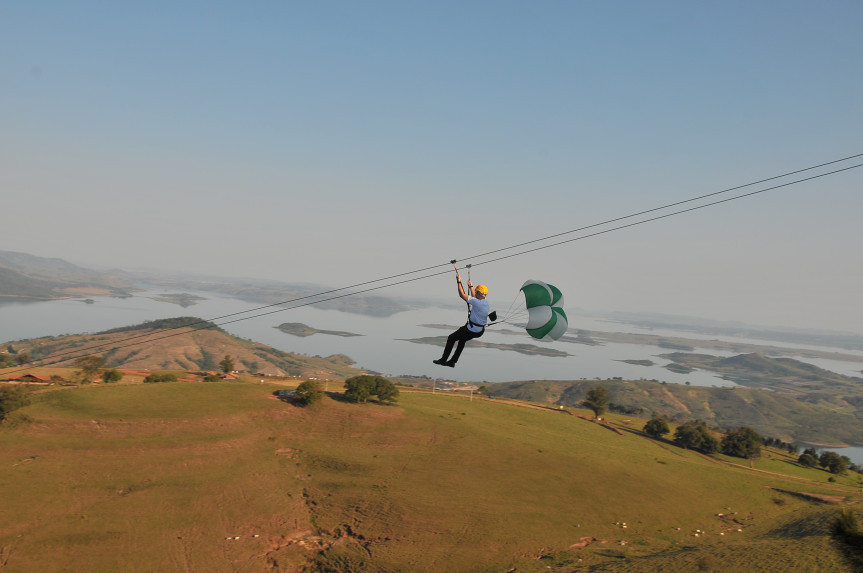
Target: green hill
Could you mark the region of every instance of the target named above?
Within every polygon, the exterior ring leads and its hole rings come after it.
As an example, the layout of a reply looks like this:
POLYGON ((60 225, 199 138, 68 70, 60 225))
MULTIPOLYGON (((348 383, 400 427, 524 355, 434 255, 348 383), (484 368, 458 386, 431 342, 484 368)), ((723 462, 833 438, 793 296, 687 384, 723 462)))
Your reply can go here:
POLYGON ((840 505, 860 499, 858 483, 848 475, 831 484, 825 471, 803 469, 775 451, 760 458, 754 470, 720 456, 707 457, 641 436, 638 422, 612 416, 607 427, 556 409, 404 389, 396 406, 350 404, 334 394, 312 407, 301 408, 273 399, 274 386, 237 383, 167 383, 56 389, 34 395, 32 404, 13 413, 0 432, 0 558, 4 571, 205 571, 209 572, 308 571, 420 572, 459 571, 848 571, 854 557, 829 535, 840 505))

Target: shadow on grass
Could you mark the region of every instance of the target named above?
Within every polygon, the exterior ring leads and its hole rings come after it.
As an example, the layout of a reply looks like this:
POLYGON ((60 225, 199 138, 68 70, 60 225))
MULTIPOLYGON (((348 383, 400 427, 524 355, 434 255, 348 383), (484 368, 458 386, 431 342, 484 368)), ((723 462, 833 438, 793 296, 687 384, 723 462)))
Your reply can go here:
POLYGON ((339 392, 326 392, 326 396, 331 399, 338 402, 345 403, 356 403, 352 400, 343 393, 339 392))
POLYGON ((371 404, 387 406, 392 406, 396 404, 395 402, 380 401, 376 399, 370 399, 366 402, 358 402, 345 395, 344 393, 338 392, 325 392, 326 397, 338 402, 350 404, 371 404))

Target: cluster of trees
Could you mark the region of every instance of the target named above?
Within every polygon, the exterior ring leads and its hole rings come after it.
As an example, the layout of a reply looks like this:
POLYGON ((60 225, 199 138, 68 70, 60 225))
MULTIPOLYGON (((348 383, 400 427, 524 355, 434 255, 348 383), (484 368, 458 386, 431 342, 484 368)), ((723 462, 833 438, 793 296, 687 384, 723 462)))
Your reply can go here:
POLYGON ((710 431, 707 427, 704 421, 689 421, 679 425, 675 431, 673 441, 678 445, 686 449, 691 449, 700 451, 708 454, 718 452, 720 448, 720 442, 710 431))
MULTIPOLYGON (((751 428, 741 427, 726 431, 720 439, 707 426, 705 422, 696 420, 685 422, 677 426, 672 439, 675 444, 686 449, 697 450, 707 454, 720 452, 726 455, 752 460, 760 456, 762 445, 784 449, 791 453, 797 453, 799 447, 776 438, 764 438, 751 428)), ((814 448, 809 448, 798 458, 798 463, 807 467, 821 467, 835 474, 840 474, 849 469, 863 473, 863 466, 859 467, 851 462, 849 458, 830 451, 824 452, 819 456, 814 448)), ((589 389, 581 406, 592 410, 597 418, 609 409, 635 415, 640 409, 616 406, 610 402, 609 392, 606 388, 599 386, 589 389)), ((655 415, 644 425, 643 430, 646 434, 655 438, 662 438, 671 433, 668 417, 655 415)))
POLYGON ((644 413, 645 409, 643 407, 631 406, 622 405, 609 402, 608 406, 608 410, 611 412, 634 416, 639 416, 644 413))
MULTIPOLYGON (((361 375, 347 379, 344 384, 345 390, 344 395, 348 400, 359 403, 364 403, 373 398, 382 403, 393 403, 399 395, 399 389, 389 380, 379 376, 361 375)), ((325 395, 317 381, 307 380, 299 385, 295 391, 294 402, 304 405, 310 405, 319 401, 325 395)))
POLYGON ((99 356, 91 355, 76 359, 74 363, 79 370, 73 375, 75 380, 79 383, 89 383, 93 381, 101 379, 104 383, 111 383, 120 381, 123 377, 122 373, 115 369, 103 369, 105 359, 99 356))
POLYGON ((784 449, 790 453, 794 454, 798 453, 800 449, 798 445, 792 443, 788 443, 778 438, 765 437, 763 440, 763 445, 780 449, 784 449))
POLYGON ((5 368, 23 365, 29 363, 31 360, 30 354, 26 351, 15 351, 13 347, 9 345, 6 353, 0 354, 0 368, 5 368))
POLYGON ((819 466, 834 474, 842 474, 849 469, 858 470, 857 466, 851 463, 849 458, 832 451, 825 451, 818 455, 816 448, 806 448, 798 459, 798 463, 806 467, 814 468, 819 466))
MULTIPOLYGON (((721 439, 717 439, 714 434, 707 426, 705 422, 697 421, 688 421, 678 426, 674 433, 673 442, 684 448, 697 450, 706 453, 720 452, 726 455, 748 459, 752 459, 760 456, 762 441, 762 437, 751 428, 743 427, 726 431, 721 439)), ((667 419, 663 416, 654 416, 642 427, 645 433, 656 438, 661 438, 671 432, 667 419)))
MULTIPOLYGON (((777 439, 763 438, 753 429, 744 427, 726 431, 723 437, 718 441, 703 421, 689 421, 677 427, 673 437, 674 443, 684 448, 698 450, 705 453, 721 452, 726 455, 752 460, 760 456, 762 444, 787 449, 790 453, 796 453, 797 447, 777 439)), ((798 459, 798 463, 805 467, 821 467, 834 474, 841 474, 848 470, 863 472, 863 467, 856 465, 846 456, 842 456, 835 452, 827 451, 818 454, 815 448, 807 448, 798 459)), ((664 417, 654 416, 642 427, 645 433, 656 438, 661 438, 671 432, 668 420, 664 417)))

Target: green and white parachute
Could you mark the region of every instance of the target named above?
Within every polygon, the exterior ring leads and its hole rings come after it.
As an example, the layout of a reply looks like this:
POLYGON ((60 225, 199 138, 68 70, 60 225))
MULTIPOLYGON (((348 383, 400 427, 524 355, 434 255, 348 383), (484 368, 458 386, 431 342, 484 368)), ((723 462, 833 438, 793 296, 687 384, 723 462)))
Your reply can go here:
POLYGON ((526 307, 528 311, 528 321, 525 327, 528 333, 534 338, 544 340, 557 340, 565 333, 568 327, 568 320, 563 308, 563 296, 559 289, 542 281, 527 280, 520 289, 524 294, 526 307))

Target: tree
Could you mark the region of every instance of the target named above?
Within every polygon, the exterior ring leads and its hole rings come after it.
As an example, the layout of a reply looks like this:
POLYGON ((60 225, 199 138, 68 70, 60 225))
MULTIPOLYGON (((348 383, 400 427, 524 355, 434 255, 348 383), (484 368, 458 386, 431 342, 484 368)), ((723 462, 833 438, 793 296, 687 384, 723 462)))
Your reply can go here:
POLYGON ((607 389, 601 386, 596 386, 587 391, 586 398, 583 402, 584 407, 594 412, 595 418, 599 418, 606 411, 609 401, 609 393, 607 389))
POLYGON ((380 402, 384 402, 391 403, 395 401, 399 394, 399 391, 392 382, 385 378, 377 377, 376 380, 374 392, 380 402))
POLYGON ((118 382, 123 378, 123 374, 119 371, 115 369, 111 369, 103 372, 102 377, 103 382, 107 383, 111 383, 118 382))
POLYGON ((365 402, 373 396, 377 396, 379 402, 394 402, 399 393, 398 389, 390 381, 383 377, 366 375, 361 375, 350 378, 345 381, 345 396, 355 402, 365 402))
POLYGON ((798 459, 798 462, 801 466, 809 468, 813 468, 817 467, 818 463, 818 459, 809 453, 802 453, 798 459))
POLYGON ((80 369, 76 374, 76 377, 79 383, 88 383, 99 377, 100 370, 104 364, 104 360, 102 357, 93 355, 83 357, 79 358, 74 361, 75 366, 80 369))
POLYGON ((649 435, 656 438, 659 438, 671 432, 669 426, 665 417, 653 416, 645 425, 643 429, 644 432, 649 435))
POLYGON ((728 431, 722 439, 721 444, 721 453, 731 456, 749 459, 757 458, 760 454, 762 439, 760 435, 752 429, 747 427, 742 427, 728 431))
POLYGON ((29 394, 20 387, 12 386, 0 386, 0 421, 4 420, 9 412, 29 404, 29 394))
POLYGON ((699 450, 705 453, 713 453, 719 450, 719 441, 711 435, 704 422, 697 422, 691 421, 685 423, 677 428, 674 435, 674 442, 682 447, 686 449, 694 449, 699 450))
POLYGON ((365 402, 371 397, 374 386, 374 377, 366 375, 361 375, 347 379, 344 384, 345 390, 345 396, 349 399, 355 402, 365 402))
POLYGON ((226 355, 219 363, 222 372, 227 374, 234 370, 234 362, 230 355, 226 355))
POLYGON ((22 351, 17 353, 16 358, 18 365, 23 365, 29 363, 31 360, 30 354, 26 351, 22 351))
POLYGON ((296 400, 306 405, 310 405, 319 401, 323 397, 324 392, 320 390, 319 384, 315 381, 307 380, 299 385, 296 389, 295 394, 296 400))
POLYGON ((848 458, 839 455, 838 453, 830 451, 824 451, 819 458, 819 464, 833 474, 842 474, 847 470, 848 458))

